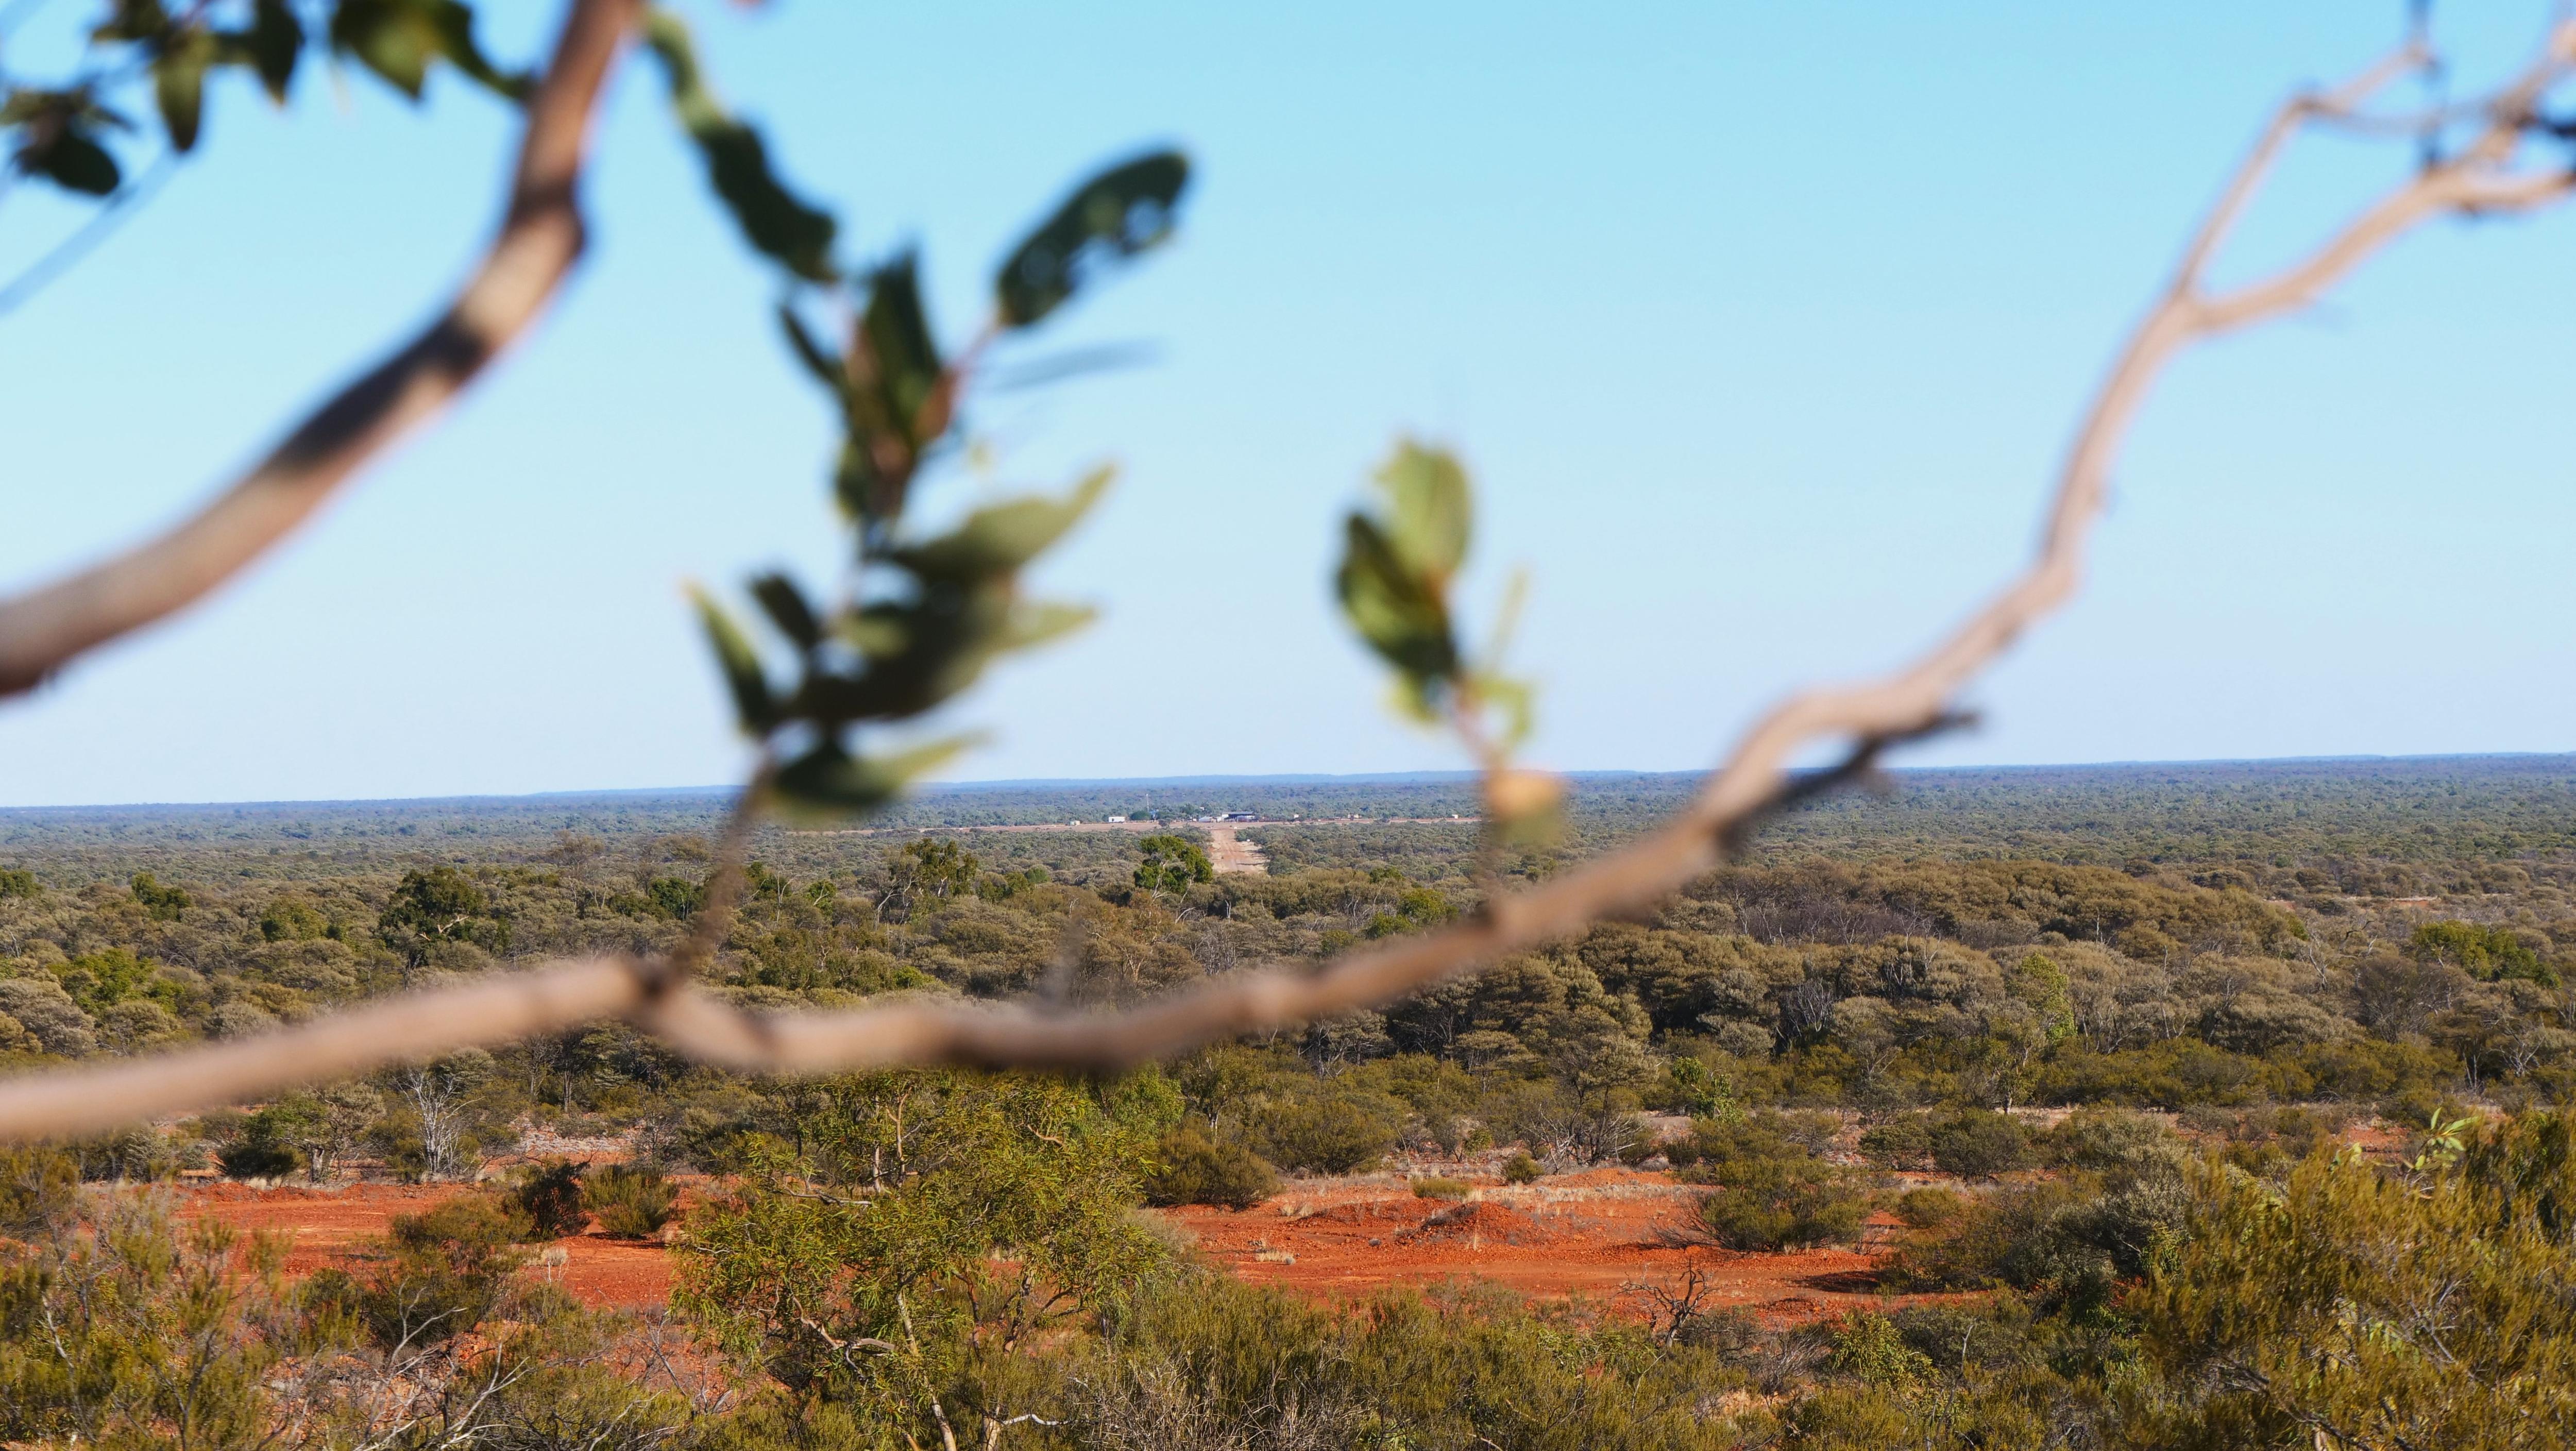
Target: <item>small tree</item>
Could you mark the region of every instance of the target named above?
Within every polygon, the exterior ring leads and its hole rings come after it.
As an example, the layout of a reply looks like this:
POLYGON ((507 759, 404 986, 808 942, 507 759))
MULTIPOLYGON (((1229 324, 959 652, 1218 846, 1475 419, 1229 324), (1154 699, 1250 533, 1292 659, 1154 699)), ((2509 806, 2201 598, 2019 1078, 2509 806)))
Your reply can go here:
POLYGON ((1184 892, 1190 885, 1212 881, 1214 874, 1212 864, 1204 851, 1186 838, 1176 834, 1159 833, 1143 838, 1139 845, 1144 855, 1134 874, 1134 884, 1145 891, 1184 892))

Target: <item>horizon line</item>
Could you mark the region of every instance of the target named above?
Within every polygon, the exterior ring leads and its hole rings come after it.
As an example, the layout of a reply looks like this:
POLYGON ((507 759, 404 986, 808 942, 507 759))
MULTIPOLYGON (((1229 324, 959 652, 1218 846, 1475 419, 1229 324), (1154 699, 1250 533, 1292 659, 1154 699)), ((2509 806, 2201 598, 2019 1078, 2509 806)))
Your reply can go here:
MULTIPOLYGON (((587 788, 518 793, 476 792, 404 797, 295 798, 256 800, 155 801, 0 806, 0 815, 195 809, 264 809, 566 801, 603 798, 661 798, 729 795, 740 787, 729 785, 587 788)), ((1242 786, 1441 784, 1472 781, 1480 774, 1470 770, 1451 771, 1222 773, 1153 777, 1037 777, 925 782, 913 797, 984 792, 1126 788, 1135 789, 1242 786)), ((2010 772, 2070 772, 2221 767, 2493 761, 2576 760, 2576 751, 2500 751, 2405 754, 2348 754, 1881 767, 1884 774, 1922 777, 2010 772)), ((1669 770, 1603 768, 1555 772, 1569 781, 1705 776, 1709 768, 1669 770)))

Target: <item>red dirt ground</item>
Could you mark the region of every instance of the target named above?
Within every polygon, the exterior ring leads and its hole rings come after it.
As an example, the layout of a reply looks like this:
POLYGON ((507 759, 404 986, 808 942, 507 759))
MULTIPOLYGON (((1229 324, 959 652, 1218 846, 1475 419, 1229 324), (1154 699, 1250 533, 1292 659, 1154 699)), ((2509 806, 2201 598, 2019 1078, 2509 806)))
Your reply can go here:
MULTIPOLYGON (((1321 1297, 1359 1297, 1389 1285, 1428 1285, 1454 1278, 1484 1279, 1534 1296, 1626 1300, 1628 1285, 1673 1281, 1695 1266, 1715 1278, 1714 1305, 1751 1307, 1768 1319, 1804 1319, 1881 1302, 1873 1280, 1881 1256, 1863 1249, 1754 1254, 1666 1243, 1657 1231, 1680 1226, 1695 1190, 1655 1173, 1607 1169, 1554 1177, 1528 1186, 1480 1185, 1465 1203, 1416 1198, 1401 1181, 1295 1181, 1270 1203, 1243 1212, 1193 1206, 1164 1213, 1192 1233, 1207 1258, 1251 1283, 1274 1284, 1321 1297)), ((1883 1238, 1888 1225, 1872 1225, 1871 1239, 1883 1238)))
MULTIPOLYGON (((228 1183, 181 1190, 182 1214, 212 1216, 238 1228, 285 1233, 293 1239, 286 1264, 290 1274, 302 1274, 338 1262, 368 1238, 384 1234, 395 1215, 419 1213, 462 1191, 455 1185, 417 1186, 366 1184, 321 1188, 283 1187, 263 1189, 228 1183)), ((561 1266, 531 1265, 529 1273, 549 1276, 582 1302, 595 1307, 635 1308, 660 1305, 667 1299, 670 1276, 666 1248, 659 1243, 614 1240, 590 1233, 531 1248, 536 1258, 557 1247, 566 1253, 561 1266)))
MULTIPOLYGON (((1801 1320, 1881 1301, 1873 1281, 1879 1257, 1863 1249, 1756 1255, 1663 1243, 1657 1230, 1679 1224, 1693 1190, 1656 1173, 1607 1169, 1554 1177, 1529 1186, 1479 1185, 1467 1202, 1416 1198, 1396 1176, 1293 1181, 1270 1203, 1244 1211, 1194 1207, 1159 1212, 1191 1237, 1211 1262, 1252 1283, 1273 1284, 1325 1299, 1359 1298, 1387 1286, 1424 1286, 1454 1279, 1482 1279, 1534 1296, 1634 1301, 1629 1285, 1673 1281, 1694 1266, 1715 1278, 1714 1304, 1750 1307, 1768 1320, 1801 1320)), ((253 1187, 219 1183, 182 1191, 183 1212, 292 1236, 289 1272, 302 1273, 333 1263, 388 1227, 393 1215, 419 1212, 460 1191, 456 1186, 253 1187)), ((660 1305, 667 1298, 672 1270, 665 1246, 582 1235, 556 1241, 563 1263, 531 1266, 589 1305, 630 1308, 660 1305)))

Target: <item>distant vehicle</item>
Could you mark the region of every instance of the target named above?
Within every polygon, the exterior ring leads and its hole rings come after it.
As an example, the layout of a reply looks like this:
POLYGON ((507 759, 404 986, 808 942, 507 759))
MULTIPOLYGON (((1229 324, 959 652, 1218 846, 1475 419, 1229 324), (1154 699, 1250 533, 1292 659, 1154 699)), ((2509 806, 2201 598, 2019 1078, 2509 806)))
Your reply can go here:
POLYGON ((1225 814, 1217 819, 1224 821, 1255 821, 1259 819, 1259 814, 1255 812, 1232 812, 1225 814))
POLYGON ((1108 824, 1123 824, 1127 822, 1128 818, 1124 815, 1109 815, 1105 819, 1108 824))

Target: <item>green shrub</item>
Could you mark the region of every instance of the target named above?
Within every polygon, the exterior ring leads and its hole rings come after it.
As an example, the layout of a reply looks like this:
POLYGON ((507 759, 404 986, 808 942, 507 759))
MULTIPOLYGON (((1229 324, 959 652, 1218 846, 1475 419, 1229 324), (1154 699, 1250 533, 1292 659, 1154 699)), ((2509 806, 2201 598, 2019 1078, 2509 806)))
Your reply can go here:
POLYGON ((76 1205, 79 1179, 78 1166, 70 1154, 47 1146, 0 1145, 0 1236, 25 1240, 66 1219, 76 1205))
POLYGON ((1855 1236, 1866 1211, 1866 1198, 1838 1168, 1813 1158, 1741 1158, 1716 1167, 1711 1176, 1723 1187, 1702 1198, 1696 1210, 1703 1226, 1718 1243, 1731 1249, 1765 1251, 1847 1241, 1855 1236))
POLYGON ((1277 1173, 1268 1162, 1240 1144, 1208 1134, 1203 1121, 1190 1121, 1169 1131, 1158 1140, 1152 1155, 1154 1167, 1144 1180, 1145 1201, 1157 1205, 1204 1204, 1243 1210, 1264 1201, 1277 1192, 1277 1173))
POLYGON ((532 1239, 551 1239, 580 1233, 587 1219, 582 1165, 556 1160, 526 1167, 508 1195, 510 1205, 529 1220, 532 1239))
POLYGON ((1892 1117, 1866 1130, 1859 1139, 1859 1149, 1870 1162, 1884 1168, 1916 1168, 1930 1162, 1932 1157, 1931 1121, 1928 1115, 1916 1113, 1892 1117))
POLYGON ((1396 1128, 1369 1105, 1336 1096, 1317 1096, 1269 1105, 1253 1119, 1252 1136, 1262 1155, 1281 1167, 1331 1174, 1357 1173, 1373 1167, 1397 1142, 1396 1128))
POLYGON ((1966 1209, 1967 1203, 1964 1197, 1952 1190, 1936 1187, 1919 1187, 1905 1192, 1896 1202, 1895 1212, 1909 1227, 1917 1229, 1935 1228, 1952 1222, 1966 1209))
POLYGON ((1442 1176, 1426 1176, 1413 1179, 1410 1187, 1415 1197, 1450 1200, 1464 1200, 1471 1191, 1471 1186, 1463 1180, 1442 1176))
POLYGON ((227 1176, 234 1179, 281 1179, 303 1166, 303 1156, 291 1145, 261 1133, 250 1133, 223 1146, 217 1153, 218 1163, 227 1176))
POLYGON ((1827 1362, 1830 1369, 1872 1385, 1909 1387, 1927 1378, 1934 1368, 1928 1356, 1910 1346, 1896 1324, 1887 1317, 1857 1310, 1849 1312, 1834 1332, 1834 1348, 1827 1362))
POLYGON ((1929 1125, 1928 1144, 1933 1163, 1944 1172, 1970 1179, 1989 1179, 2027 1166, 2031 1159, 2028 1132, 2011 1116, 1979 1108, 1964 1108, 1942 1116, 1929 1125))
POLYGON ((379 1347, 388 1351, 417 1351, 471 1330, 492 1312, 520 1258, 515 1245, 528 1233, 529 1221, 497 1196, 477 1193, 460 1196, 419 1215, 396 1216, 379 1259, 360 1275, 316 1275, 307 1292, 309 1304, 349 1311, 379 1347))
POLYGON ((1514 1153, 1503 1165, 1501 1171, 1504 1181, 1509 1184, 1520 1185, 1531 1183, 1542 1177, 1543 1170, 1537 1161, 1524 1150, 1514 1153))
POLYGON ((593 1173, 580 1185, 581 1204, 597 1218, 602 1232, 614 1238, 647 1239, 663 1228, 675 1216, 678 1191, 659 1170, 646 1166, 613 1163, 593 1173))

